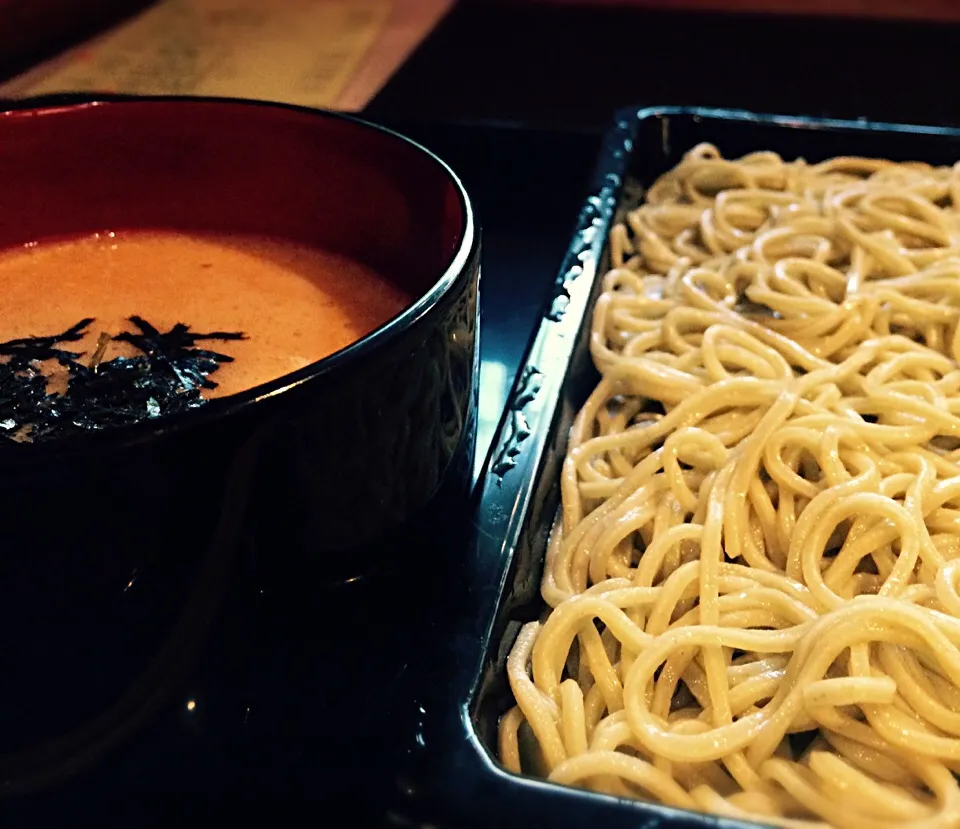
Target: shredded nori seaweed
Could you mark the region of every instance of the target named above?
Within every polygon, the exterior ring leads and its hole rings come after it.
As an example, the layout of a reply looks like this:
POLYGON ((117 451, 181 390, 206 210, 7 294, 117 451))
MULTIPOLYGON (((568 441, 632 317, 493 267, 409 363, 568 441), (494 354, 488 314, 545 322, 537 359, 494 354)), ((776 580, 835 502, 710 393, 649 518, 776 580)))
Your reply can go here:
POLYGON ((129 343, 141 354, 104 360, 104 335, 89 366, 79 361, 83 354, 60 348, 62 344, 82 340, 94 318, 86 318, 57 336, 19 338, 0 344, 0 436, 23 441, 42 442, 106 428, 134 423, 192 409, 204 404, 200 389, 214 389, 217 385, 210 377, 222 363, 234 360, 231 356, 196 346, 200 341, 245 339, 241 332, 196 333, 180 322, 164 333, 137 315, 129 320, 138 330, 123 332, 109 339, 129 343), (43 365, 53 360, 69 372, 65 392, 48 392, 47 383, 50 373, 43 365))

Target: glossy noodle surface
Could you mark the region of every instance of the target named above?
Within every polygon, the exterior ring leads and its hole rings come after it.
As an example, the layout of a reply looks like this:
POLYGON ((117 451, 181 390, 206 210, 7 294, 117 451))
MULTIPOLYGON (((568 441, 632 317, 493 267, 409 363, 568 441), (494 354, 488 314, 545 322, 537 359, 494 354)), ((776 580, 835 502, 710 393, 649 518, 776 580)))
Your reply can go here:
POLYGON ((508 769, 546 775, 555 782, 768 824, 850 827, 954 827, 960 823, 960 466, 960 170, 847 157, 812 165, 760 151, 733 161, 701 144, 649 189, 644 204, 626 213, 609 238, 612 262, 592 318, 591 354, 603 377, 574 422, 562 475, 562 514, 549 545, 541 591, 550 611, 521 629, 506 666, 516 705, 500 721, 500 757, 508 769))

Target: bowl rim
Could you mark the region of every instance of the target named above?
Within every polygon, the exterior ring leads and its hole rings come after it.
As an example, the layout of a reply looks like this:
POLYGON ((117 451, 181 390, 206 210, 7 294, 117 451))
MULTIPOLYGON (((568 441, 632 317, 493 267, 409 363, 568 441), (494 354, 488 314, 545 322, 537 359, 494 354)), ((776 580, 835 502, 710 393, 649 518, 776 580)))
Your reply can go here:
POLYGON ((97 450, 127 448, 199 428, 275 398, 286 397, 293 391, 369 354, 382 350, 409 331, 437 307, 472 270, 470 264, 479 251, 480 232, 475 210, 467 190, 453 169, 435 153, 403 134, 350 113, 267 100, 214 96, 172 95, 134 95, 106 93, 64 93, 17 99, 0 99, 0 131, 8 120, 71 116, 76 113, 116 108, 178 106, 187 109, 200 106, 243 109, 256 108, 294 113, 310 118, 338 120, 362 131, 372 131, 424 155, 454 187, 461 213, 461 227, 453 253, 429 287, 398 313, 350 344, 302 368, 241 392, 208 400, 196 409, 100 430, 38 444, 18 442, 0 438, 0 453, 6 461, 34 463, 42 458, 64 459, 71 456, 86 456, 97 450))

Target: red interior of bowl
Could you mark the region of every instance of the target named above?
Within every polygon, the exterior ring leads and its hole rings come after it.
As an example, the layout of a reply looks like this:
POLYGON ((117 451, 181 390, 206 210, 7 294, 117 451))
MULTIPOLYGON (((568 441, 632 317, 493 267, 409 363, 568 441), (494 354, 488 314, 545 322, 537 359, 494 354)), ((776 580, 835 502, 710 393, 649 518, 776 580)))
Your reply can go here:
POLYGON ((0 114, 0 247, 48 236, 128 228, 158 228, 281 236, 354 258, 373 268, 415 297, 427 291, 440 277, 463 239, 464 219, 457 188, 442 166, 415 146, 384 132, 335 116, 255 103, 158 100, 111 102, 0 114))

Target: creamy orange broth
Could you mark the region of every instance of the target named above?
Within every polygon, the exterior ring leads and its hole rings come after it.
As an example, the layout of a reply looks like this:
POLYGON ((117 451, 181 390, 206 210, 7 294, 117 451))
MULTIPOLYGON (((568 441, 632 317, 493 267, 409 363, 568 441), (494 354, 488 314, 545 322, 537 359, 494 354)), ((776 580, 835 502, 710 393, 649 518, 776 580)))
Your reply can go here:
MULTIPOLYGON (((87 316, 97 318, 85 340, 65 347, 92 355, 100 332, 115 334, 132 328, 126 319, 137 314, 163 331, 182 321, 196 331, 243 331, 249 339, 229 342, 211 341, 200 345, 235 357, 211 376, 219 388, 203 393, 209 397, 236 393, 303 367, 355 341, 401 311, 410 301, 399 289, 356 261, 288 241, 258 237, 198 235, 177 232, 136 230, 96 234, 84 238, 48 240, 0 252, 0 340, 59 333, 87 316)), ((103 359, 132 353, 127 345, 111 342, 103 359)))

